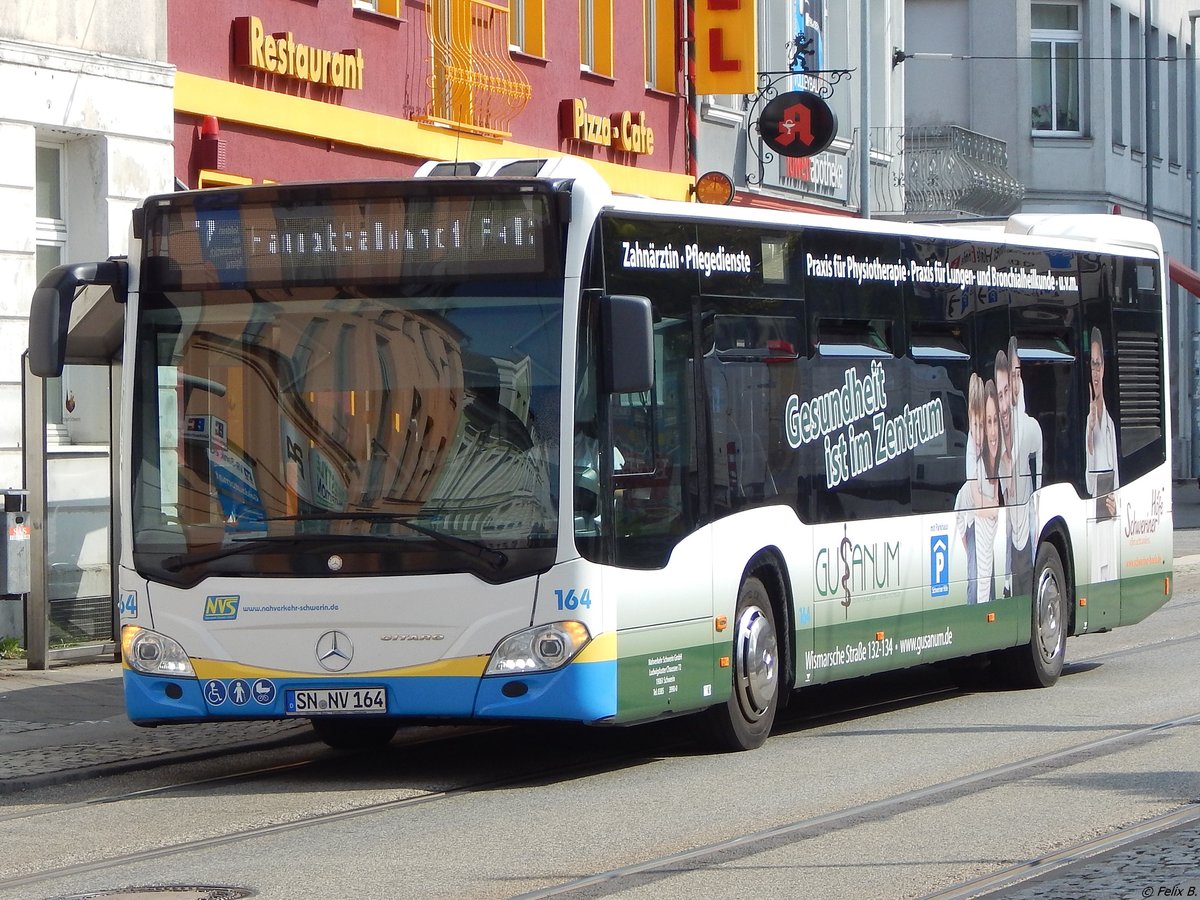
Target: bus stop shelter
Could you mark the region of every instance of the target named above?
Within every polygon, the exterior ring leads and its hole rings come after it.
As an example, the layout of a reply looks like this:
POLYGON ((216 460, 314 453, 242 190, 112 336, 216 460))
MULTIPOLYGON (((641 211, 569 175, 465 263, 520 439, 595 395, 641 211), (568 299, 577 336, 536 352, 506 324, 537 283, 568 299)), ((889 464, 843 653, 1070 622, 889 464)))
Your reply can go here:
MULTIPOLYGON (((50 381, 31 374, 27 353, 23 361, 23 441, 28 530, 29 591, 24 597, 25 645, 28 669, 46 669, 54 662, 119 656, 116 607, 120 531, 115 508, 118 454, 111 450, 119 431, 121 351, 125 309, 108 287, 89 287, 82 290, 71 309, 66 352, 67 365, 88 367, 84 374, 88 381, 106 388, 98 393, 106 398, 103 409, 93 410, 93 415, 107 420, 108 445, 101 477, 108 481, 105 537, 107 545, 106 584, 93 585, 88 596, 52 596, 52 569, 54 458, 48 439, 48 405, 62 402, 59 396, 48 396, 50 381), (86 628, 68 629, 66 624, 86 619, 86 628)), ((51 395, 60 393, 55 382, 51 395)))

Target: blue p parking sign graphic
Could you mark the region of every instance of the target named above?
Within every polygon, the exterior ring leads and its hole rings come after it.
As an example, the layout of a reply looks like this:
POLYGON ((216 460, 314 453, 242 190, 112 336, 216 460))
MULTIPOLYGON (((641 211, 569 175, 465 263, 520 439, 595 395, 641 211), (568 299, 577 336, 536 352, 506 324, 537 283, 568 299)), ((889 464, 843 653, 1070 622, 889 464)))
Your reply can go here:
POLYGON ((949 592, 949 540, 947 535, 943 534, 931 535, 930 546, 930 590, 931 596, 946 596, 949 592))

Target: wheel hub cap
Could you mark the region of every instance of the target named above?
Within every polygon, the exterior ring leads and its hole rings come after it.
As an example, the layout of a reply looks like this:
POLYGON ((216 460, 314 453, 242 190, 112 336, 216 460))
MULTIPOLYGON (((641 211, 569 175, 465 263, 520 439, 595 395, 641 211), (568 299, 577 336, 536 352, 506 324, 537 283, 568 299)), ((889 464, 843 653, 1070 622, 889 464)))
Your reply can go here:
POLYGON ((758 607, 750 607, 743 612, 738 624, 738 637, 735 663, 737 667, 737 681, 739 700, 744 713, 750 721, 757 720, 768 710, 775 696, 778 685, 778 661, 776 636, 769 620, 758 607))

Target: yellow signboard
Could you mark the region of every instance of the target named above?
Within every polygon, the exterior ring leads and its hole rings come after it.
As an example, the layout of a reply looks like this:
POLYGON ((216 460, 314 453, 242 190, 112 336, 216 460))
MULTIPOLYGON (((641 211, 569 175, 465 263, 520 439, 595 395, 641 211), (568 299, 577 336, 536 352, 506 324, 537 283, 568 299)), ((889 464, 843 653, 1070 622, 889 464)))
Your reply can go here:
POLYGON ((755 0, 695 0, 695 31, 694 35, 696 63, 695 89, 698 94, 748 94, 757 91, 757 21, 755 0))
POLYGON ((652 155, 654 151, 654 132, 646 123, 645 112, 624 111, 611 117, 588 113, 586 97, 561 101, 560 118, 563 136, 571 140, 602 146, 614 146, 623 151, 638 154, 652 155))

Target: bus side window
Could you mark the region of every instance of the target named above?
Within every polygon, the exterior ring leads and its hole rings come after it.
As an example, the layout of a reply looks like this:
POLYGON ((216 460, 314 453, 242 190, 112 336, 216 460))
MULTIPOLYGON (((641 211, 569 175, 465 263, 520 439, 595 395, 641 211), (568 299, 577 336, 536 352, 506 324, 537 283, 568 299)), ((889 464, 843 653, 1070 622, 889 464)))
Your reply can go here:
POLYGON ((914 322, 911 329, 909 354, 912 359, 909 405, 914 410, 934 401, 941 404, 944 432, 913 448, 912 469, 912 506, 914 512, 943 512, 953 509, 966 471, 969 424, 967 398, 971 359, 961 324, 944 322, 914 322))
POLYGON ((652 474, 655 470, 655 431, 653 391, 614 394, 610 413, 611 417, 614 449, 614 474, 619 476, 637 474, 652 474))

